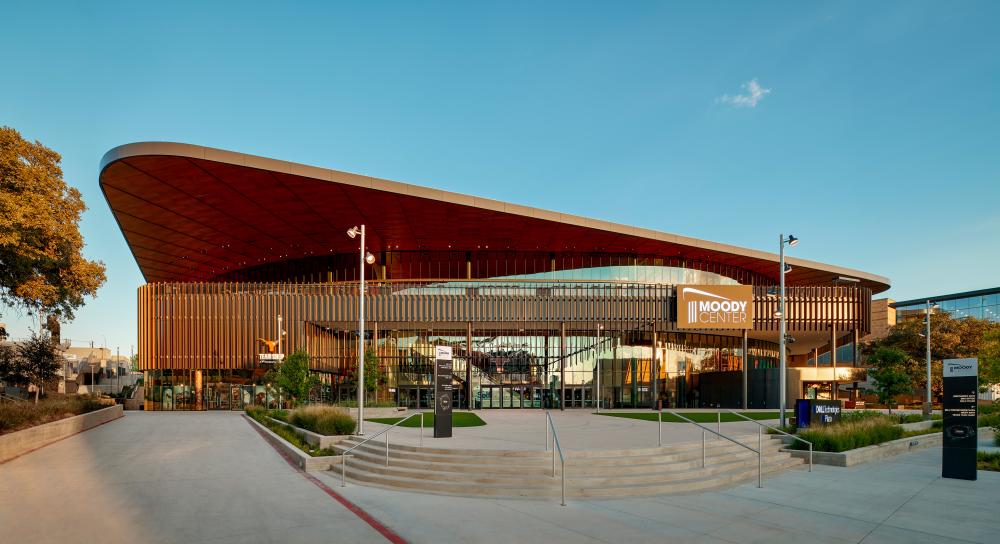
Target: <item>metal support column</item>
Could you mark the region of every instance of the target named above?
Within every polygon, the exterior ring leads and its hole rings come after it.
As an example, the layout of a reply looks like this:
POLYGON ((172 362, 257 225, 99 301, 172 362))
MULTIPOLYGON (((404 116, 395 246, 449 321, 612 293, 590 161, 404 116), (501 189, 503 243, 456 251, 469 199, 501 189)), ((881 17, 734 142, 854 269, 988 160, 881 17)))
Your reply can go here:
POLYGON ((467 393, 466 395, 467 403, 467 409, 472 410, 476 407, 473 398, 472 373, 473 350, 472 337, 472 322, 467 322, 466 355, 466 379, 465 377, 467 393))
POLYGON ((747 330, 743 328, 742 335, 742 407, 744 410, 748 409, 748 339, 747 330))
POLYGON ((651 381, 651 391, 650 408, 654 410, 658 408, 657 404, 659 395, 659 385, 658 381, 659 373, 658 343, 657 338, 657 333, 654 326, 652 333, 652 340, 651 381))
MULTIPOLYGON (((860 365, 859 356, 859 331, 855 328, 852 334, 852 366, 857 369, 860 365)), ((853 389, 851 398, 852 402, 857 400, 858 381, 853 381, 853 389)), ((852 371, 852 375, 856 375, 856 371, 852 371)))
POLYGON ((565 323, 561 321, 560 326, 560 404, 560 410, 564 410, 566 402, 565 393, 565 361, 567 350, 566 342, 565 323))
POLYGON ((838 397, 837 392, 837 374, 836 329, 836 324, 831 324, 831 335, 830 342, 831 348, 830 348, 832 371, 833 371, 831 397, 832 400, 837 400, 838 397))

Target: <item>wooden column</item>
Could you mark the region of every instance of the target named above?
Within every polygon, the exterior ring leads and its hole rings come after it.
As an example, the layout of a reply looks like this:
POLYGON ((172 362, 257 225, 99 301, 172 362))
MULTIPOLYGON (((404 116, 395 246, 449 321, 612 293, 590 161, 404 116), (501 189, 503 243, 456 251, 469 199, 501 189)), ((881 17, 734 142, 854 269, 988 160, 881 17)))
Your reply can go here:
POLYGON ((565 410, 565 361, 567 348, 566 343, 565 323, 561 321, 560 326, 560 410, 565 410))

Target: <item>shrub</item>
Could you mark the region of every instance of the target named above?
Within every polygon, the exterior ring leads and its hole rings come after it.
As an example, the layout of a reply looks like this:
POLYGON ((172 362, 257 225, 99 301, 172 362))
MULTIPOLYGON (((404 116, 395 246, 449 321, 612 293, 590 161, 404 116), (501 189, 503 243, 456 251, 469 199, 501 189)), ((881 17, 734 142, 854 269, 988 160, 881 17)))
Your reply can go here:
POLYGON ((353 418, 346 412, 336 407, 321 405, 311 405, 293 410, 288 414, 287 421, 293 425, 320 434, 329 436, 334 435, 345 435, 354 433, 356 424, 353 418))
POLYGON ((977 423, 979 427, 996 427, 1000 426, 1000 413, 991 413, 985 414, 980 413, 978 419, 977 423))
POLYGON ((11 432, 76 415, 91 412, 106 406, 94 396, 84 395, 50 395, 36 404, 31 402, 0 402, 0 434, 11 432))
POLYGON ((299 435, 293 426, 276 422, 269 418, 272 414, 268 412, 265 408, 257 406, 249 406, 244 409, 247 415, 260 423, 285 440, 311 456, 327 456, 338 455, 338 453, 331 448, 315 449, 299 435))
MULTIPOLYGON (((903 430, 897 423, 897 418, 881 415, 881 417, 869 416, 846 421, 824 427, 810 428, 800 430, 797 435, 803 439, 813 443, 815 451, 839 452, 881 443, 901 438, 904 434, 903 430)), ((806 445, 797 441, 791 447, 802 449, 808 449, 806 445)))
POLYGON ((991 452, 977 451, 977 466, 978 470, 1000 471, 1000 452, 991 452))

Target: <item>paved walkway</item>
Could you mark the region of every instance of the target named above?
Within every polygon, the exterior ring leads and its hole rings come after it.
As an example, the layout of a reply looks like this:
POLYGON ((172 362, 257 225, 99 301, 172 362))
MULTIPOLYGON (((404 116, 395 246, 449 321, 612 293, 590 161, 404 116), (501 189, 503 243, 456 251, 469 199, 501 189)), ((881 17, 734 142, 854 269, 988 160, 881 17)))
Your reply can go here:
MULTIPOLYGON (((414 543, 469 542, 571 542, 575 544, 641 542, 733 543, 941 543, 964 542, 995 543, 1000 533, 1000 473, 980 471, 978 482, 940 479, 940 449, 927 449, 899 456, 893 459, 849 468, 816 466, 813 473, 796 469, 765 479, 763 490, 751 484, 716 492, 623 500, 571 500, 562 508, 557 500, 477 499, 418 494, 351 485, 336 490, 414 543)), ((323 472, 320 477, 336 486, 336 477, 323 472)))
POLYGON ((117 543, 184 543, 349 542, 353 543, 388 542, 383 536, 292 468, 235 412, 189 413, 127 412, 125 417, 35 451, 0 466, 0 542, 20 544, 86 542, 117 543))
MULTIPOLYGON (((299 542, 387 542, 386 538, 287 463, 236 413, 128 413, 126 417, 41 449, 0 466, 0 542, 214 543, 299 542)), ((766 479, 764 490, 750 484, 717 492, 625 500, 571 500, 566 508, 551 500, 494 500, 416 494, 351 485, 343 489, 333 474, 319 473, 317 479, 411 542, 649 542, 907 542, 995 542, 1000 528, 1000 473, 980 472, 978 482, 940 479, 940 449, 930 449, 848 469, 818 466, 813 474, 797 469, 766 479)))
MULTIPOLYGON (((445 447, 469 449, 530 450, 545 450, 545 412, 540 410, 478 410, 474 412, 488 424, 478 427, 457 427, 453 429, 453 437, 448 439, 434 439, 432 427, 424 428, 424 446, 433 447, 441 444, 445 447)), ((562 448, 569 450, 652 448, 658 445, 656 422, 593 414, 590 410, 551 411, 562 448)), ((702 430, 688 423, 662 423, 662 440, 664 444, 698 441, 702 439, 702 430)), ((419 443, 419 428, 398 427, 391 432, 391 443, 415 445, 419 443)), ((759 426, 751 421, 722 423, 722 433, 729 435, 757 434, 759 426)), ((374 434, 387 426, 366 420, 364 429, 367 435, 374 434)), ((622 410, 622 412, 655 413, 648 410, 622 410)), ((708 423, 707 428, 716 429, 717 423, 708 423)), ((775 420, 763 422, 772 425, 778 424, 775 420)), ((710 432, 708 438, 715 439, 710 432)))

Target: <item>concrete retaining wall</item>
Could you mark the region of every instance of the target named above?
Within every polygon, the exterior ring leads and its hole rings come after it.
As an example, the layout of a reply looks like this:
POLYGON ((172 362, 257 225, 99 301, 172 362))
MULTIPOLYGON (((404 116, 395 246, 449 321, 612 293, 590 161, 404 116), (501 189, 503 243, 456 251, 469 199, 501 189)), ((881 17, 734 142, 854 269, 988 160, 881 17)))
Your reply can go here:
POLYGON ((924 430, 931 429, 933 425, 934 421, 932 420, 928 420, 926 421, 920 421, 911 423, 901 424, 900 427, 907 431, 924 430))
MULTIPOLYGON (((942 432, 899 439, 881 444, 840 452, 813 452, 813 463, 842 467, 846 467, 881 459, 912 451, 936 446, 940 447, 942 443, 942 432)), ((808 460, 808 450, 784 450, 789 452, 795 457, 808 460)))
POLYGON ((274 445, 282 451, 298 466, 306 471, 319 471, 328 470, 335 464, 339 465, 340 461, 340 456, 319 456, 315 457, 311 456, 273 432, 265 426, 248 416, 242 416, 252 425, 273 440, 274 445))
POLYGON ((313 447, 328 448, 333 446, 351 437, 353 435, 322 435, 303 428, 298 427, 289 423, 272 418, 268 418, 276 423, 290 426, 305 440, 313 447))
POLYGON ((88 413, 70 417, 0 436, 0 463, 4 462, 54 442, 113 420, 123 416, 123 406, 115 405, 88 413))
MULTIPOLYGON (((377 408, 373 407, 365 407, 364 412, 365 419, 380 418, 404 417, 410 413, 407 408, 403 407, 398 408, 390 407, 389 408, 381 407, 377 408)), ((347 411, 357 422, 358 418, 358 409, 356 408, 340 408, 347 411)))

